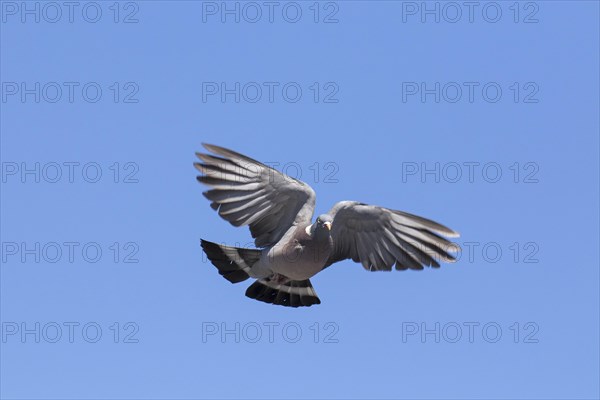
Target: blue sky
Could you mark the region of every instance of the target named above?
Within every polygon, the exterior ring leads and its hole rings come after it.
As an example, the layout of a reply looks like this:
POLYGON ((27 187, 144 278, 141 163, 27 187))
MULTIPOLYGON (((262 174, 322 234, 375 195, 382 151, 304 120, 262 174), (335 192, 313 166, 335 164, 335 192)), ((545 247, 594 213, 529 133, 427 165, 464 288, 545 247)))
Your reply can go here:
POLYGON ((472 9, 459 3, 368 1, 274 3, 159 1, 77 3, 72 9, 62 3, 1 2, 1 189, 1 397, 12 398, 599 398, 599 355, 598 186, 599 152, 598 3, 593 1, 477 2, 472 9), (457 263, 415 272, 370 273, 347 260, 311 279, 323 304, 301 310, 272 306, 245 298, 246 283, 232 285, 219 276, 200 251, 199 239, 245 245, 252 239, 247 229, 230 227, 208 205, 191 163, 202 142, 218 144, 281 167, 315 187, 319 214, 340 200, 357 200, 423 215, 458 230, 463 253, 457 263))

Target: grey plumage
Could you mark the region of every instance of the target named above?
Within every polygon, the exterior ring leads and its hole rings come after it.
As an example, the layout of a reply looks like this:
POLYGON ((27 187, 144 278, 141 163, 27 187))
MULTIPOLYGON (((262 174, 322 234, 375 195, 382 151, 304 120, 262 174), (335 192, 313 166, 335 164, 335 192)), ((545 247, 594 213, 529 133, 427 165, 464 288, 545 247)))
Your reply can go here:
POLYGON ((326 265, 326 267, 340 260, 349 259, 362 264, 366 270, 391 270, 394 264, 397 270, 412 269, 422 270, 424 266, 441 267, 437 259, 448 262, 455 262, 455 257, 448 253, 458 247, 441 236, 458 237, 458 233, 436 222, 404 212, 352 201, 343 201, 338 203, 327 213, 333 217, 332 230, 331 234, 335 245, 334 250, 326 265))
POLYGON ((218 146, 203 144, 206 149, 223 157, 218 157, 206 154, 196 153, 203 163, 194 163, 195 167, 203 174, 197 178, 200 182, 210 185, 213 189, 203 193, 212 202, 211 207, 219 212, 220 216, 235 226, 248 225, 257 247, 266 247, 277 243, 292 224, 310 221, 314 210, 315 194, 311 187, 301 181, 287 177, 275 170, 257 161, 235 152, 218 146))
POLYGON ((458 233, 434 221, 405 212, 353 201, 339 201, 328 213, 320 216, 312 223, 315 205, 315 192, 305 183, 282 174, 278 171, 244 155, 218 146, 203 144, 212 154, 195 153, 202 162, 193 164, 200 173, 198 181, 212 188, 203 193, 220 216, 235 226, 248 225, 258 249, 244 249, 221 245, 202 240, 202 248, 221 275, 234 284, 250 278, 257 279, 246 291, 247 296, 264 302, 293 307, 321 304, 309 278, 338 261, 351 259, 370 271, 420 269, 425 266, 440 267, 440 261, 453 262, 456 258, 452 254, 460 249, 444 237, 459 237, 458 233))
POLYGON ((314 304, 320 304, 320 300, 316 294, 309 280, 295 281, 291 280, 285 283, 279 283, 268 278, 255 281, 246 291, 246 296, 264 302, 273 304, 293 307, 310 306, 314 304))

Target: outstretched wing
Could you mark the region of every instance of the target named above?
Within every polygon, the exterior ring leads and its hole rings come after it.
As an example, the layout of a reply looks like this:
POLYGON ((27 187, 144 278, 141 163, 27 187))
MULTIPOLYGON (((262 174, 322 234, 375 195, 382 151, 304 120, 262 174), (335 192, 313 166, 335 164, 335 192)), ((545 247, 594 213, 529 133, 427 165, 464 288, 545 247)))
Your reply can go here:
POLYGON ((340 260, 349 259, 362 264, 364 268, 371 271, 391 270, 394 263, 397 270, 415 269, 420 270, 425 266, 440 267, 439 260, 450 262, 455 261, 455 257, 448 253, 458 251, 460 247, 440 236, 459 237, 458 233, 438 223, 412 214, 357 202, 344 201, 337 204, 327 213, 333 217, 331 232, 334 243, 334 250, 326 265, 326 267, 340 260))
POLYGON ((285 175, 257 161, 233 151, 214 145, 203 144, 204 148, 217 155, 195 153, 203 163, 194 163, 195 167, 203 174, 197 177, 198 181, 213 187, 202 194, 211 201, 211 207, 219 212, 220 216, 235 226, 248 225, 257 247, 265 247, 277 243, 288 229, 293 225, 311 221, 315 204, 315 191, 305 183, 285 175))

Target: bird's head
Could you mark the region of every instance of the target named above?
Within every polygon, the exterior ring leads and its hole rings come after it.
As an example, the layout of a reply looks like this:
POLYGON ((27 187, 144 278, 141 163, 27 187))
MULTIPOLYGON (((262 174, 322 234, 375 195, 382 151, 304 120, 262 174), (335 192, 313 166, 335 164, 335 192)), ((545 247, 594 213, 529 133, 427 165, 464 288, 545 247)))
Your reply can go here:
POLYGON ((321 227, 327 229, 327 230, 331 230, 333 219, 330 215, 326 214, 323 214, 319 215, 316 221, 317 225, 317 227, 321 227))
POLYGON ((322 214, 318 216, 316 221, 314 225, 315 232, 319 235, 329 236, 332 226, 333 219, 330 215, 326 214, 322 214))
POLYGON ((318 216, 315 222, 311 225, 306 228, 306 233, 314 237, 315 236, 321 238, 326 238, 330 236, 332 226, 333 218, 327 214, 323 214, 318 216))

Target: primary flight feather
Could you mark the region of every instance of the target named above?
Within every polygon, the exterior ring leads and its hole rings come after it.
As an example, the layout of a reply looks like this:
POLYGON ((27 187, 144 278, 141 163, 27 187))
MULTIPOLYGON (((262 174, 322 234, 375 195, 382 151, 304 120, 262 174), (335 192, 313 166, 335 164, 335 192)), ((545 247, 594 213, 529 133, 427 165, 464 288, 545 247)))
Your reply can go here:
POLYGON ((451 254, 459 248, 444 237, 459 237, 458 233, 436 222, 408 213, 353 201, 342 201, 335 204, 327 214, 321 215, 312 223, 316 196, 313 189, 305 183, 285 175, 249 157, 219 146, 202 144, 212 154, 196 153, 201 162, 193 164, 201 173, 197 179, 211 188, 203 193, 220 216, 235 226, 248 225, 257 249, 236 248, 201 240, 202 248, 221 275, 231 282, 236 283, 252 278, 257 280, 246 290, 246 296, 268 303, 293 307, 308 306, 321 303, 309 279, 335 262, 351 259, 370 271, 420 269, 425 266, 440 267, 440 261, 453 262, 456 258, 451 254))

